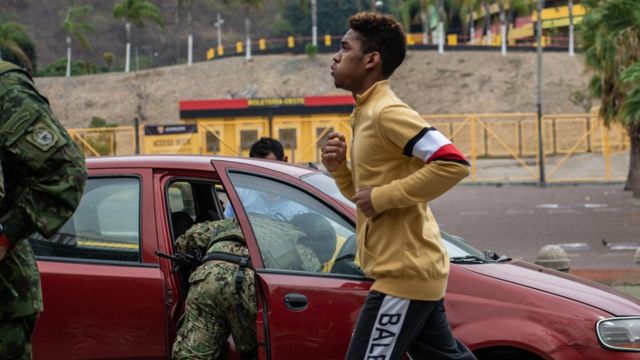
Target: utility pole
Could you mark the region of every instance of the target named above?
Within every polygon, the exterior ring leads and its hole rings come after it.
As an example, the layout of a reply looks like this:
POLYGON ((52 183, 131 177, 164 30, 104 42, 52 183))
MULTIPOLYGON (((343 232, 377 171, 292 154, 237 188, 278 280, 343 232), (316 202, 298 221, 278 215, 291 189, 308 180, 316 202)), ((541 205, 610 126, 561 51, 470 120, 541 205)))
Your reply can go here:
POLYGON ((311 0, 311 6, 312 26, 312 44, 316 49, 317 47, 317 0, 311 0))
POLYGON ((546 185, 544 159, 543 137, 542 128, 543 98, 543 81, 542 44, 542 12, 544 4, 544 0, 538 0, 537 7, 537 32, 536 36, 537 46, 537 81, 538 85, 537 104, 537 118, 538 140, 539 173, 539 187, 545 187, 546 185))
POLYGON ((569 0, 568 2, 569 20, 570 24, 569 25, 569 55, 573 58, 575 54, 574 45, 574 28, 573 7, 573 0, 569 0))
POLYGON ((221 30, 223 23, 224 25, 224 20, 221 16, 219 12, 217 15, 217 20, 214 24, 214 25, 217 29, 217 46, 219 54, 217 55, 220 55, 222 47, 222 39, 221 30))

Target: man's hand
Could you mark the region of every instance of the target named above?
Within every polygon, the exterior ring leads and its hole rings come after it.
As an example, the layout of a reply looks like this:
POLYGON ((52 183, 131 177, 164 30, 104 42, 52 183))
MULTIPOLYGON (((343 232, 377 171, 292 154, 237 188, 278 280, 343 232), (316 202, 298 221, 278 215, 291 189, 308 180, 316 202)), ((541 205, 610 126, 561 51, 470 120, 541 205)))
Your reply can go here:
POLYGON ((356 194, 350 200, 355 203, 358 208, 363 212, 366 217, 372 217, 377 214, 372 204, 371 199, 371 193, 373 189, 372 187, 366 187, 356 190, 356 194))
POLYGON ((344 135, 337 132, 333 132, 328 135, 328 140, 322 148, 322 162, 328 171, 335 171, 346 159, 346 155, 347 147, 344 135))
POLYGON ((7 248, 3 246, 0 245, 0 261, 2 261, 5 256, 7 252, 7 248))

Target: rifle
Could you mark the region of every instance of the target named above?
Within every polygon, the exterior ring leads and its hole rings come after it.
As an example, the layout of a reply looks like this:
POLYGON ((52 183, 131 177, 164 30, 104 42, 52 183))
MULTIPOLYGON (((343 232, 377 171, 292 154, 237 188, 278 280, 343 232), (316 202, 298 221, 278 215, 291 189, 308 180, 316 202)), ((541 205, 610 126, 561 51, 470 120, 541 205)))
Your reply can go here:
POLYGON ((203 256, 199 250, 193 254, 178 253, 174 255, 172 255, 155 250, 154 254, 159 257, 168 259, 172 260, 175 265, 171 272, 176 272, 184 268, 192 270, 201 264, 203 256))

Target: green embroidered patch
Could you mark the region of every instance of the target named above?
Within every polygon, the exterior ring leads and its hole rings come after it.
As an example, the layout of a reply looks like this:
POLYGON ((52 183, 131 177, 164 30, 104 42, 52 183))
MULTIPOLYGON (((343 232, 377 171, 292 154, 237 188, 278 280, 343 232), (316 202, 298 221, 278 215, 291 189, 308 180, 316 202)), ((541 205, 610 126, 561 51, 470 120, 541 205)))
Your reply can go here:
POLYGON ((44 152, 46 152, 54 146, 56 145, 59 139, 56 131, 54 131, 42 123, 37 123, 33 128, 30 134, 26 138, 28 141, 44 152))

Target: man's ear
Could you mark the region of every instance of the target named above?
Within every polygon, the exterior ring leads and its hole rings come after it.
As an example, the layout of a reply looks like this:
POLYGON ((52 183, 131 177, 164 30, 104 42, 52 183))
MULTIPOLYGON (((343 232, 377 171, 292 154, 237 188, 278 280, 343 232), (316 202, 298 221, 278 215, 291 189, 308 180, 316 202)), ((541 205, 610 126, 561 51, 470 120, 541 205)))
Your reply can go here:
POLYGON ((377 66, 381 66, 381 55, 379 52, 375 51, 365 55, 365 69, 370 70, 374 69, 377 66))
POLYGON ((285 154, 282 160, 284 162, 288 162, 288 156, 286 155, 285 154))

